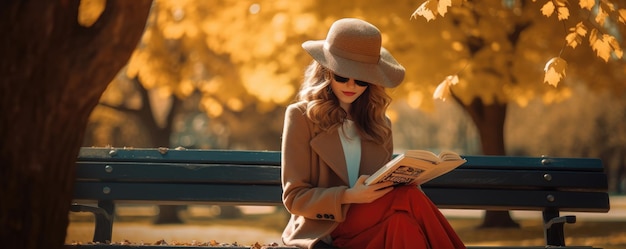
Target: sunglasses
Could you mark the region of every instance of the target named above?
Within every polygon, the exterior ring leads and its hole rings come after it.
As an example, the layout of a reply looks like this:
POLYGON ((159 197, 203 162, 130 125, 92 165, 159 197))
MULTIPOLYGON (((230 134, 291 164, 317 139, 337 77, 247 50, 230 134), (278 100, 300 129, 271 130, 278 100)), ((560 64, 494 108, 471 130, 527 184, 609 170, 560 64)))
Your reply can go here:
MULTIPOLYGON (((333 76, 334 80, 340 83, 345 83, 349 81, 349 78, 346 78, 338 75, 334 73, 333 72, 333 76)), ((369 86, 370 83, 364 81, 358 80, 355 79, 354 81, 356 85, 363 87, 365 87, 369 86)))

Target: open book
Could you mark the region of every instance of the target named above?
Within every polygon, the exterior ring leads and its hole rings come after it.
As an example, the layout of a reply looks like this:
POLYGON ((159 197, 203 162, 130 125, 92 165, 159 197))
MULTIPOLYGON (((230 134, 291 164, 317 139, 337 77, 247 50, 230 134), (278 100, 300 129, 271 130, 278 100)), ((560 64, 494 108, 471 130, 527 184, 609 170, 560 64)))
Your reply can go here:
POLYGON ((466 162, 466 160, 462 158, 457 153, 449 151, 444 151, 437 155, 432 152, 424 150, 409 150, 397 156, 382 167, 365 181, 366 186, 384 181, 392 181, 398 184, 423 184, 439 176, 449 172, 466 162))

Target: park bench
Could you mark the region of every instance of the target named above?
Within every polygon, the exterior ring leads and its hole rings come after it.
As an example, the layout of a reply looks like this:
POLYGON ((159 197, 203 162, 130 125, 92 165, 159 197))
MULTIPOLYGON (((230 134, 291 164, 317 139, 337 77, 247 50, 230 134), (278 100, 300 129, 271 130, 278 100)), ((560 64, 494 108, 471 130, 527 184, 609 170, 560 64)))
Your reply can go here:
MULTIPOLYGON (((280 151, 250 151, 175 149, 159 148, 149 149, 91 148, 85 147, 80 150, 77 165, 74 200, 71 210, 77 212, 92 212, 95 216, 95 230, 93 241, 100 242, 111 241, 115 208, 117 203, 136 202, 158 204, 185 204, 194 203, 224 205, 259 205, 264 206, 281 205, 280 151), (86 205, 90 202, 98 204, 86 205)), ((543 213, 545 247, 498 247, 503 248, 528 248, 565 247, 564 223, 575 223, 575 216, 560 216, 560 212, 609 212, 608 184, 601 161, 594 158, 564 158, 496 156, 467 156, 467 163, 447 174, 433 180, 422 186, 423 190, 440 209, 513 210, 528 210, 539 211, 543 213)), ((568 246, 567 248, 593 248, 588 246, 568 246)), ((66 245, 67 248, 78 248, 82 245, 66 245)), ((471 246, 472 249, 494 247, 471 246)), ((81 247, 96 248, 90 244, 81 247)), ((114 244, 103 248, 116 248, 114 244)))

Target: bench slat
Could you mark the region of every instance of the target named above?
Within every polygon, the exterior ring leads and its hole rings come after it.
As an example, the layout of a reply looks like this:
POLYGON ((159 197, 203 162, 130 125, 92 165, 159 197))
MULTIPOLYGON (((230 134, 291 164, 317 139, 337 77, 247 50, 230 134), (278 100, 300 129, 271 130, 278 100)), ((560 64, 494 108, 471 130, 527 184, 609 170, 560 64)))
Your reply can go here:
POLYGON ((159 203, 172 202, 186 203, 193 202, 199 202, 208 204, 259 205, 280 205, 282 189, 280 185, 244 185, 222 184, 191 184, 187 183, 183 184, 177 183, 166 184, 162 183, 135 183, 113 182, 104 183, 100 182, 75 182, 74 197, 77 200, 94 200, 134 201, 147 202, 155 201, 159 203))
POLYGON ((438 188, 423 188, 424 191, 435 204, 441 208, 466 209, 475 209, 479 206, 488 210, 544 210, 547 208, 553 208, 561 211, 584 212, 608 212, 610 207, 608 194, 599 192, 582 192, 548 191, 506 190, 490 189, 460 189, 438 188), (553 201, 549 201, 549 196, 553 196, 553 201))
MULTIPOLYGON (((268 165, 201 164, 116 162, 107 163, 99 162, 78 162, 77 177, 82 182, 91 179, 99 181, 149 181, 153 182, 230 183, 265 184, 280 184, 280 167, 268 165)), ((428 183, 424 186, 434 186, 484 188, 541 189, 560 189, 567 190, 584 189, 584 191, 599 191, 606 192, 608 185, 605 174, 601 172, 592 172, 581 174, 576 172, 556 171, 516 170, 470 169, 459 168, 428 183)))
POLYGON ((533 170, 506 170, 470 169, 460 168, 427 182, 424 186, 442 187, 473 188, 484 188, 531 189, 543 189, 578 190, 586 192, 594 192, 592 191, 606 192, 608 188, 608 184, 606 176, 603 172, 591 172, 583 174, 579 172, 554 171, 548 170, 539 171, 533 170))
MULTIPOLYGON (((282 189, 275 185, 259 185, 253 186, 254 192, 250 191, 251 185, 211 184, 176 184, 130 183, 112 182, 108 183, 94 182, 76 182, 74 198, 79 199, 90 199, 128 201, 144 201, 159 200, 163 202, 197 202, 215 204, 261 205, 280 205, 282 189)), ((564 211, 609 212, 609 198, 607 193, 597 192, 587 192, 544 191, 484 189, 432 188, 424 186, 423 190, 436 205, 442 208, 476 209, 478 207, 487 209, 508 210, 543 210, 547 208, 555 208, 564 211), (550 201, 548 196, 552 196, 554 200, 550 201)))
POLYGON ((460 168, 481 168, 486 169, 490 168, 497 169, 538 169, 561 170, 584 171, 590 171, 603 172, 603 166, 601 160, 597 158, 551 158, 511 156, 489 156, 481 155, 479 156, 462 156, 468 161, 460 168))
POLYGON ((79 153, 78 161, 102 161, 111 162, 115 161, 138 162, 171 162, 194 163, 220 163, 243 164, 249 164, 256 165, 260 164, 280 166, 281 159, 279 151, 251 151, 213 150, 189 149, 179 150, 171 149, 167 150, 151 149, 110 149, 83 147, 79 153))
MULTIPOLYGON (((243 164, 263 164, 280 166, 281 155, 279 151, 248 151, 214 150, 190 149, 181 150, 169 149, 161 150, 153 148, 127 149, 82 147, 80 151, 78 161, 107 161, 150 162, 172 162, 195 163, 220 163, 243 164)), ((552 170, 594 171, 603 172, 603 167, 601 160, 597 158, 550 158, 514 156, 476 156, 462 155, 468 162, 460 167, 462 168, 485 169, 491 168, 498 169, 537 169, 546 168, 552 170)))
POLYGON ((269 184, 280 184, 280 167, 268 165, 244 165, 222 164, 191 164, 169 163, 159 163, 115 162, 108 163, 98 162, 79 162, 75 177, 80 181, 85 181, 91 179, 101 181, 141 181, 164 182, 187 182, 228 183, 269 184))

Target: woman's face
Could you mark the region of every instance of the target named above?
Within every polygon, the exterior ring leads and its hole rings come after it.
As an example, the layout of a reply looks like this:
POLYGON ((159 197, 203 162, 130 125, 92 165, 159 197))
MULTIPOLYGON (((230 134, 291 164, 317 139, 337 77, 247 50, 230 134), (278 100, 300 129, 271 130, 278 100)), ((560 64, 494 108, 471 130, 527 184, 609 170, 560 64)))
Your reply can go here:
POLYGON ((331 73, 331 88, 334 94, 339 100, 341 107, 348 112, 351 105, 358 97, 362 95, 369 85, 369 83, 352 79, 353 78, 346 78, 333 73, 331 73))

